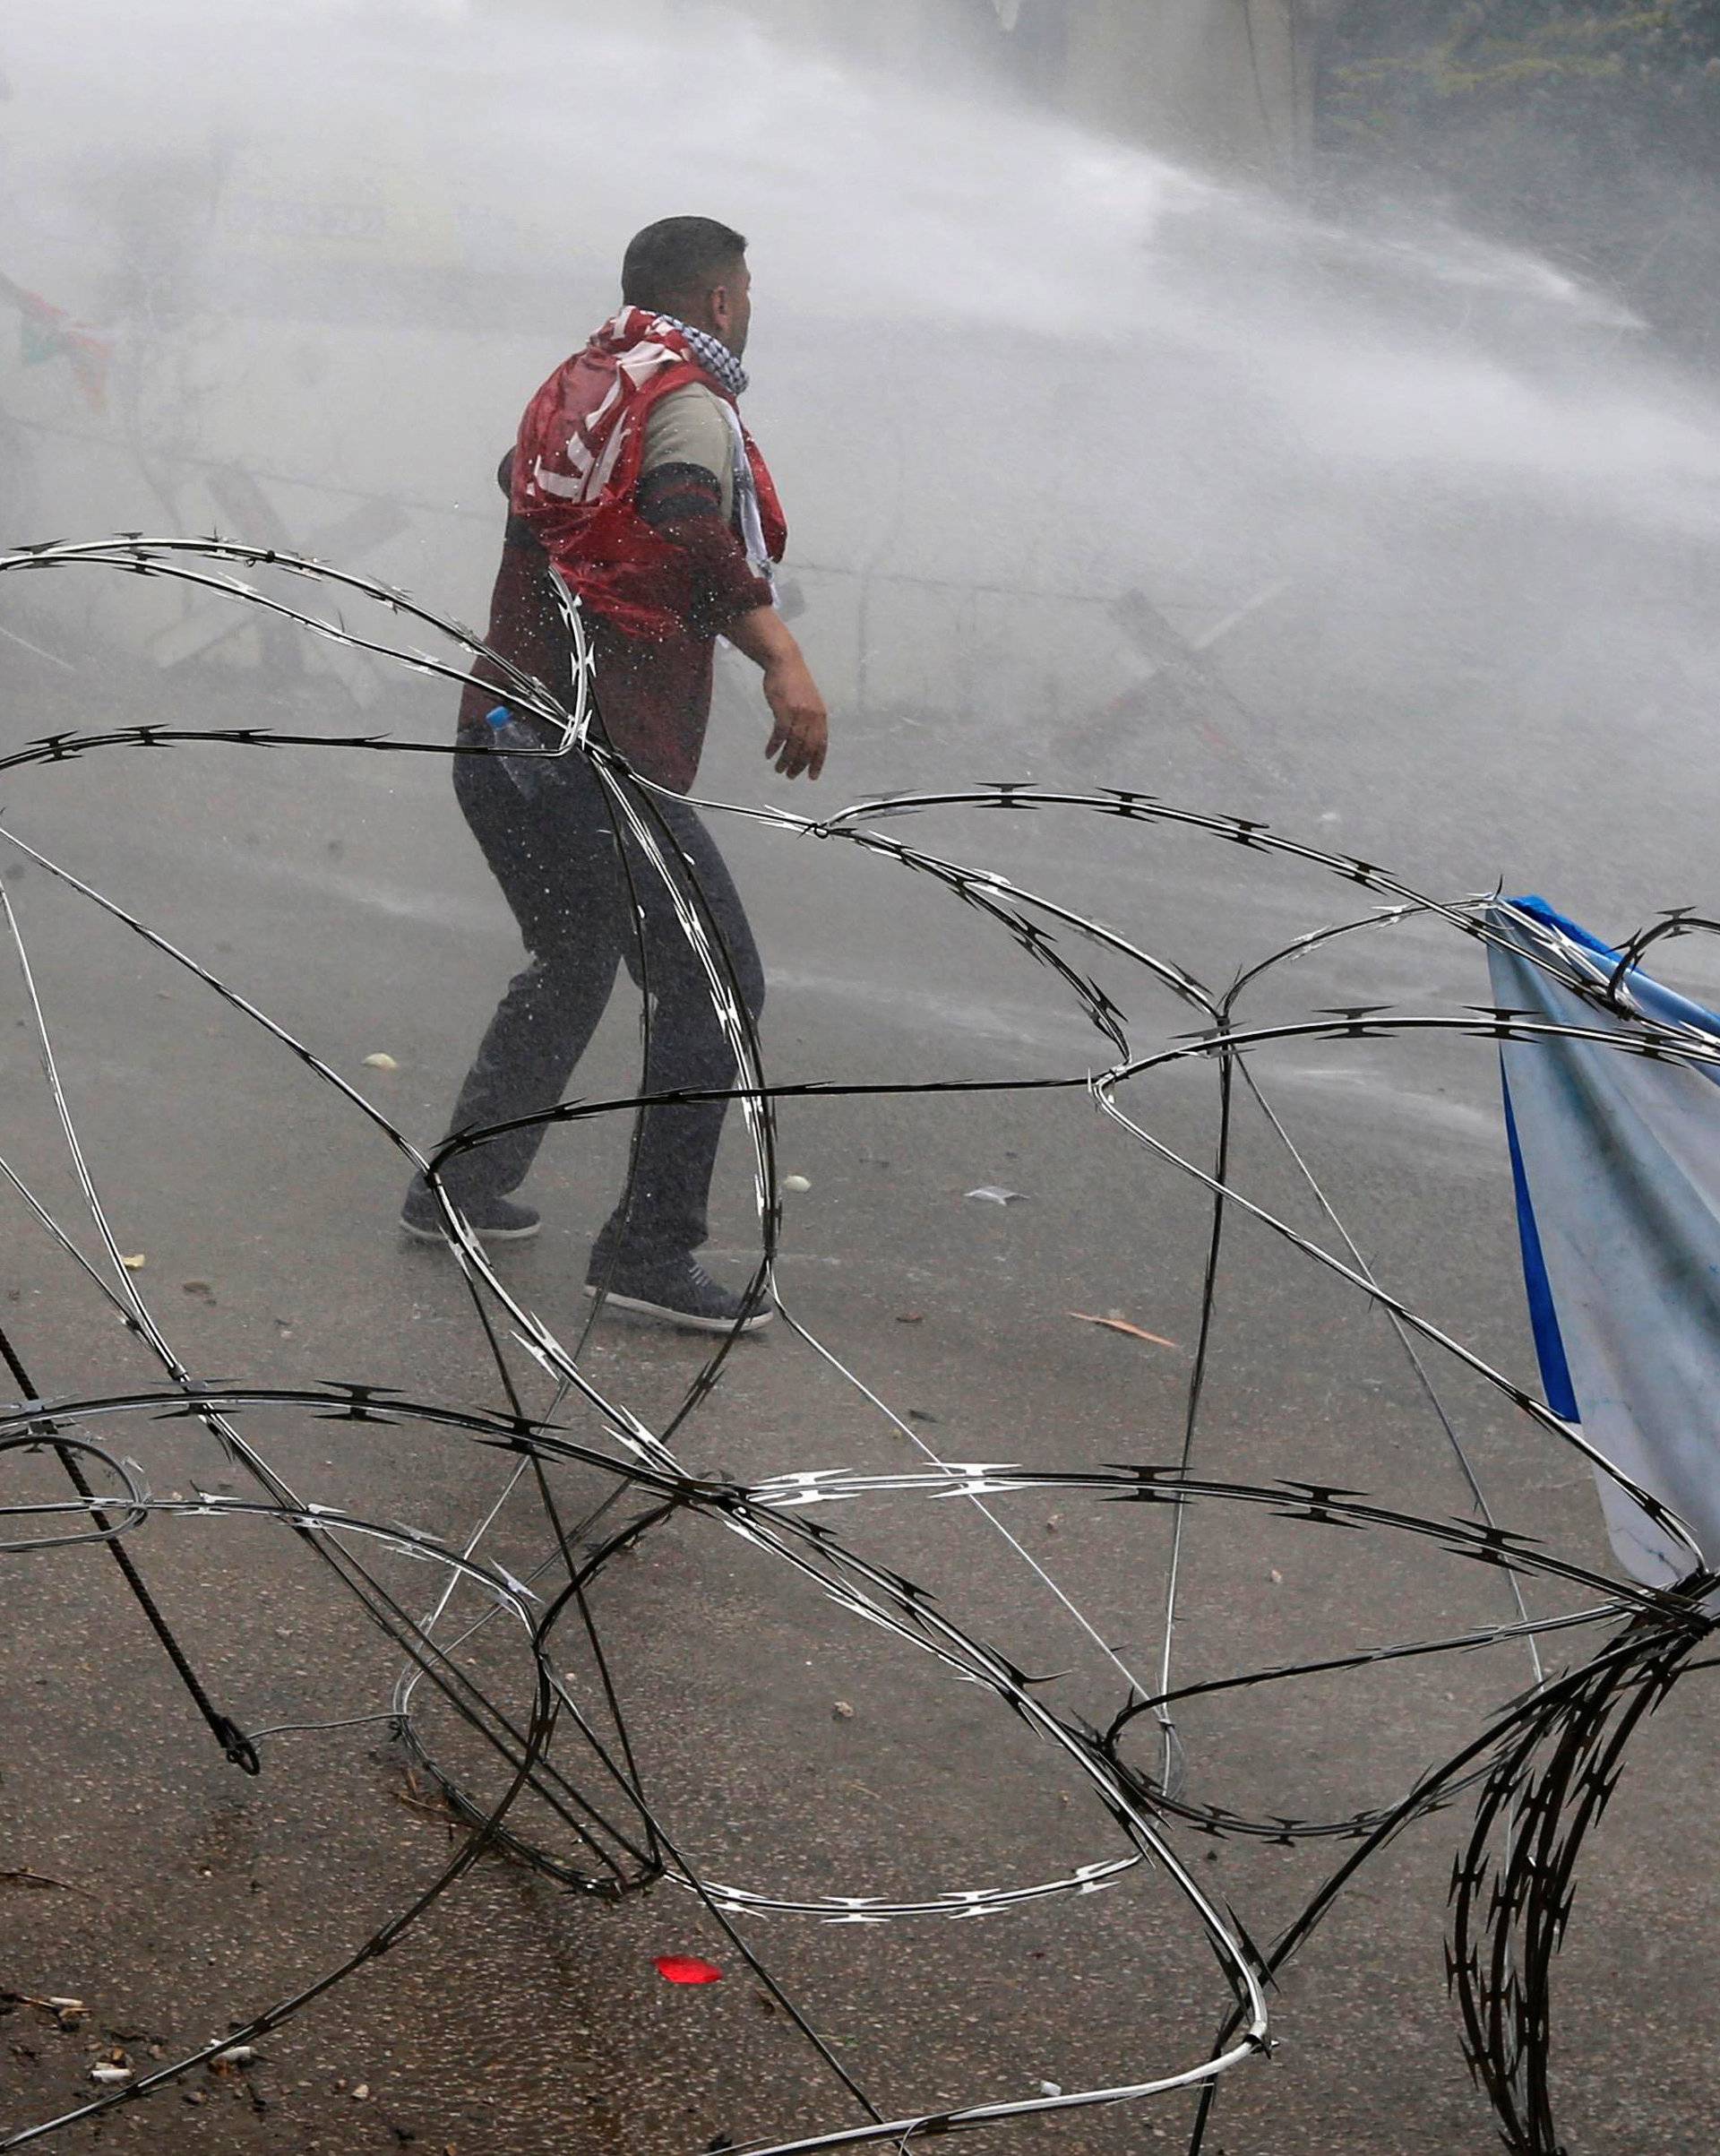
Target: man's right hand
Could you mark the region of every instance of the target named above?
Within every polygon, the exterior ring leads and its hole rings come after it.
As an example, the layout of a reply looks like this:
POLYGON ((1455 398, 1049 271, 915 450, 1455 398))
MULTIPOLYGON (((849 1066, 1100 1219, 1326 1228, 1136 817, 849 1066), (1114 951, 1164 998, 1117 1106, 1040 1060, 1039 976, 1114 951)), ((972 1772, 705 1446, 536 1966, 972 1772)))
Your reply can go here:
POLYGON ((810 780, 816 780, 821 772, 828 747, 828 711, 808 667, 797 651, 775 659, 764 668, 762 688, 775 723, 764 752, 782 775, 794 779, 804 773, 810 780))

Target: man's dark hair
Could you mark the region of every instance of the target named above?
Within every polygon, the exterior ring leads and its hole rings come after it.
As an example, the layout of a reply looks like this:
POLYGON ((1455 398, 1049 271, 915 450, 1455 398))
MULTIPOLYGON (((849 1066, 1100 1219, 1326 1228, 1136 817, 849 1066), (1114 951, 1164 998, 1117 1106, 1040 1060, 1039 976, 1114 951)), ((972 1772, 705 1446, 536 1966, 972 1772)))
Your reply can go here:
POLYGON ((656 221, 635 235, 625 250, 622 275, 624 302, 653 312, 674 312, 680 304, 701 296, 744 256, 747 244, 744 236, 719 221, 701 217, 675 217, 656 221))

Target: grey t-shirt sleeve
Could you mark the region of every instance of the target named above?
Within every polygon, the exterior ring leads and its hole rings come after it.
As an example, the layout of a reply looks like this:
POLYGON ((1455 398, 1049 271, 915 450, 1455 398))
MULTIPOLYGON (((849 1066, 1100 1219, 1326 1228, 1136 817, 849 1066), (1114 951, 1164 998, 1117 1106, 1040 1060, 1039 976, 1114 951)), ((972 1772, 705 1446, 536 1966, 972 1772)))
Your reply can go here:
POLYGON ((714 393, 698 384, 690 384, 660 399, 648 418, 641 472, 641 478, 665 464, 692 464, 710 472, 720 488, 722 515, 726 522, 732 516, 734 505, 733 436, 722 402, 714 393))

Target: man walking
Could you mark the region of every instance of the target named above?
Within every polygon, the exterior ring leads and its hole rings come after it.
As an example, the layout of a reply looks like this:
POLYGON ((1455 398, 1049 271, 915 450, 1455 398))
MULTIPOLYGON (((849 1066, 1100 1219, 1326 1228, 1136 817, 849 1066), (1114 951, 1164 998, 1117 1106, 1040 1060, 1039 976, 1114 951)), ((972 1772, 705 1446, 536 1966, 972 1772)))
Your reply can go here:
MULTIPOLYGON (((682 795, 693 784, 710 711, 714 641, 721 634, 759 666, 773 724, 765 752, 785 776, 818 779, 827 749, 827 712, 804 658, 774 606, 770 565, 781 558, 787 530, 767 467, 737 415, 752 299, 743 236, 708 218, 669 218, 637 234, 623 262, 623 309, 538 391, 501 475, 511 505, 487 639, 512 661, 554 687, 567 682, 569 654, 548 573, 557 570, 581 599, 592 641, 598 703, 607 740, 642 777, 682 795)), ((496 755, 453 759, 458 801, 518 921, 529 957, 499 1004, 454 1108, 450 1133, 536 1114, 561 1099, 624 963, 650 998, 645 1092, 731 1088, 738 1074, 707 980, 659 872, 615 819, 587 761, 578 754, 520 767, 537 783, 526 793, 496 755)), ((754 1329, 770 1315, 712 1280, 697 1260, 726 1104, 717 1100, 642 1110, 628 1188, 593 1245, 587 1285, 618 1306, 704 1330, 754 1329)), ((764 1001, 761 965, 738 894, 706 826, 684 801, 650 798, 686 865, 670 863, 722 942, 742 1002, 755 1020, 764 1001)), ((535 1235, 539 1215, 510 1197, 529 1171, 543 1133, 538 1125, 455 1156, 443 1174, 452 1197, 486 1241, 535 1235)), ((491 741, 494 692, 468 686, 460 706, 462 741, 491 741)), ((401 1223, 414 1237, 438 1239, 442 1217, 421 1180, 408 1192, 401 1223)))

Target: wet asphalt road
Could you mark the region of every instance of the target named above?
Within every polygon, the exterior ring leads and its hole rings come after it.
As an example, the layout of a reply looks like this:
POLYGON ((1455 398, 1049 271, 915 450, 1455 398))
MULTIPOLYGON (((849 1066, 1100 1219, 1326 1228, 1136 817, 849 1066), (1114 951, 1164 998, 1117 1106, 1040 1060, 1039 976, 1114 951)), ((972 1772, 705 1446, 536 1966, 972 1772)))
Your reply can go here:
MULTIPOLYGON (((1203 1207, 1193 1185, 1136 1149, 1079 1092, 787 1103, 779 1164, 812 1186, 790 1200, 780 1285, 795 1318, 910 1423, 918 1449, 784 1325, 741 1348, 675 1442, 690 1467, 743 1479, 827 1465, 894 1472, 936 1456, 1072 1465, 1173 1458, 1197 1322, 1203 1207), (1169 1346, 1080 1323, 1116 1311, 1169 1346), (983 1184, 1025 1194, 1005 1207, 964 1197, 983 1184)), ((90 2066, 116 2050, 142 2073, 333 1968, 448 1863, 460 1837, 381 1720, 266 1738, 255 1781, 221 1760, 99 1549, 11 1561, 4 1574, 0 1988, 85 2002, 82 2016, 16 2002, 0 2018, 4 2125, 13 2129, 89 2099, 90 2066)), ((693 1899, 673 1884, 607 1903, 486 1858, 381 1958, 262 2043, 260 2059, 65 2130, 57 2146, 196 2152, 670 2152, 856 2122, 858 2110, 693 1899), (652 1965, 666 1953, 710 1957, 721 1984, 671 1988, 652 1965)), ((357 1377, 458 1406, 499 1403, 480 1326, 451 1265, 394 1232, 401 1167, 384 1138, 205 989, 33 868, 8 881, 90 1168, 161 1326, 193 1371, 271 1384, 357 1377)), ((1114 1831, 1088 1792, 1011 1718, 705 1521, 681 1518, 605 1569, 592 1603, 653 1809, 706 1877, 782 1895, 936 1894, 1044 1878, 1115 1852, 1114 1831)), ((11 826, 174 938, 305 1039, 414 1138, 431 1137, 516 948, 434 762, 191 747, 38 771, 9 785, 11 826)), ((1105 1892, 986 1919, 837 1927, 785 1917, 748 1921, 745 1940, 886 2113, 1174 2072, 1202 2055, 1226 1998, 1197 1925, 1165 1875, 1138 1869, 1105 1892)), ((946 896, 834 842, 725 830, 768 957, 771 1077, 928 1081, 1086 1072, 1105 1053, 1054 982, 946 896)), ((1706 2023, 1716 1939, 1711 1679, 1693 1677, 1647 1728, 1587 1859, 1558 1992, 1556 2091, 1574 2150, 1708 2155, 1720 2116, 1706 2023)), ((1495 2145, 1462 2063, 1440 1971, 1445 1884, 1467 1816, 1459 1803, 1375 1861, 1290 1974, 1275 2005, 1279 2055, 1230 2078, 1215 2142, 1235 2156, 1432 2156, 1495 2145)), ((1529 1373, 1492 1079, 1484 1048, 1427 1041, 1268 1050, 1256 1072, 1382 1279, 1484 1355, 1529 1373)), ((1472 744, 1389 736, 1314 764, 1280 822, 1458 891, 1505 875, 1616 929, 1659 898, 1701 899, 1712 805, 1676 757, 1604 809, 1578 779, 1477 785, 1472 744)), ((1462 1481, 1390 1334, 1357 1298, 1261 1230, 1240 1225, 1228 1246, 1199 1463, 1215 1476, 1330 1479, 1431 1514, 1462 1510, 1462 1481)), ((1168 1522, 1157 1514, 1032 1492, 997 1503, 878 1499, 830 1516, 857 1548, 936 1591, 945 1613, 1036 1674, 1069 1710, 1105 1717, 1157 1662, 1168 1522)), ((1192 1679, 1507 1617, 1502 1582, 1417 1542, 1333 1532, 1217 1506, 1191 1513, 1177 1669, 1192 1679)), ((297 1539, 265 1520, 156 1519, 131 1544, 219 1703, 247 1728, 387 1715, 400 1659, 297 1539)), ((1263 1815, 1341 1816, 1392 1798, 1528 1678, 1513 1649, 1219 1695, 1183 1721, 1191 1795, 1263 1815)), ((1354 890, 1195 837, 950 814, 901 834, 1033 881, 1213 979, 1354 907, 1354 890)), ((302 1496, 460 1539, 501 1494, 508 1461, 452 1433, 252 1414, 246 1432, 302 1496)), ((106 1395, 150 1382, 150 1367, 13 1194, 0 1316, 44 1397, 106 1395)), ((1477 1384, 1440 1372, 1441 1389, 1502 1520, 1582 1560, 1605 1563, 1589 1478, 1477 1384)), ((1343 942, 1258 989, 1261 1017, 1354 1002, 1448 1009, 1486 999, 1478 953, 1420 925, 1343 942)), ((578 1332, 585 1246, 620 1174, 621 1131, 554 1134, 532 1187, 546 1231, 498 1269, 561 1337, 578 1332)), ((1 1021, 4 1157, 90 1252, 13 968, 1 1021)), ((1273 1934, 1336 1855, 1184 1837, 1177 1849, 1258 1938, 1273 1934)), ((659 1427, 701 1367, 700 1342, 605 1319, 586 1349, 592 1382, 659 1427)), ((199 1427, 131 1414, 98 1430, 162 1492, 245 1487, 199 1427)), ((1093 2152, 1174 2146, 1189 2112, 1178 2100, 1016 2127, 1033 2144, 1093 2152)), ((1191 1065, 1133 1090, 1131 1106, 1168 1144, 1203 1156, 1212 1139, 1212 1072, 1191 1065)), ((1237 1179, 1309 1230, 1318 1215, 1262 1123, 1240 1130, 1237 1179)), ((637 1016, 617 1003, 583 1076, 592 1098, 629 1091, 637 1016)), ((750 1247, 746 1162, 726 1156, 712 1263, 735 1272, 750 1247)), ((1146 1047, 1189 1028, 1164 993, 1118 970, 1105 977, 1146 1047)), ((524 1492, 485 1546, 518 1572, 544 1555, 543 1512, 524 1492)), ((492 1626, 470 1666, 512 1703, 528 1697, 528 1657, 492 1626)), ((427 1704, 425 1742, 492 1792, 495 1768, 427 1704)), ((1245 768, 1174 772, 1205 803, 1255 808, 1245 768)), ((710 790, 755 795, 739 737, 714 751, 710 790)), ((562 1470, 555 1494, 576 1521, 608 1493, 597 1472, 562 1470)), ((856 752, 825 780, 821 807, 888 778, 856 752)), ((417 1609, 440 1575, 382 1553, 379 1574, 417 1609)), ((123 709, 124 683, 87 683, 92 711, 123 709)), ((567 1674, 591 1693, 589 1656, 570 1641, 567 1674)), ((50 1488, 40 1455, 18 1469, 27 1495, 50 1488)), ((549 1392, 516 1351, 534 1412, 549 1392)))

